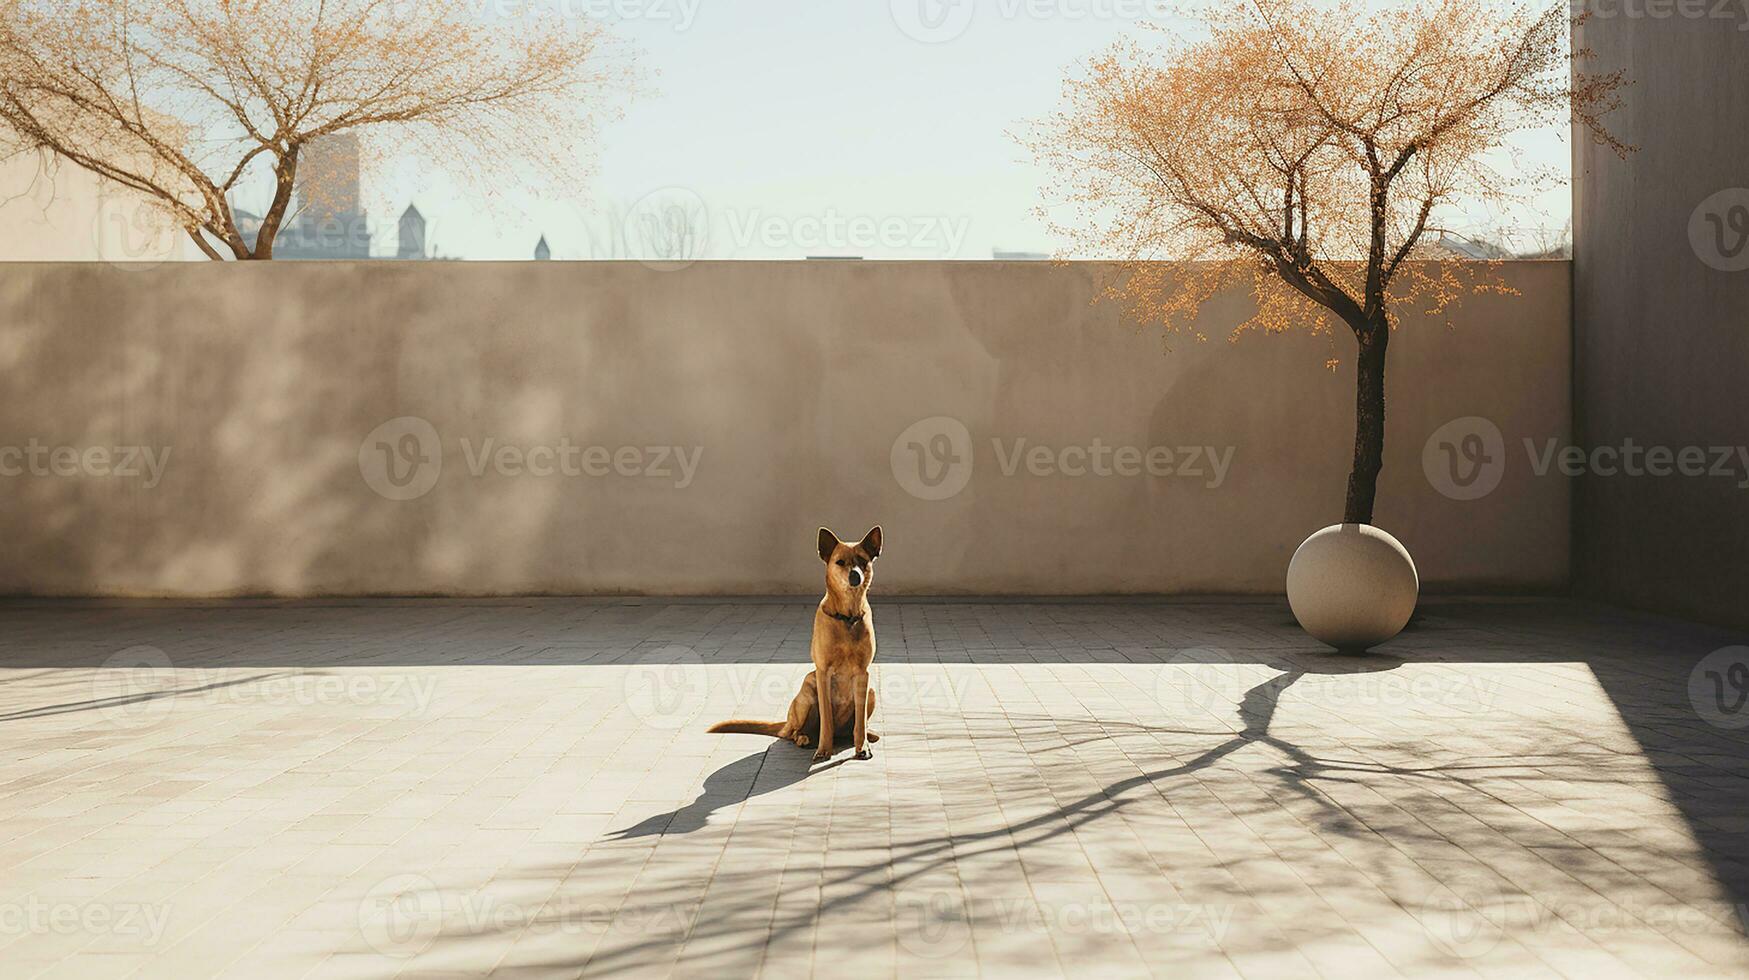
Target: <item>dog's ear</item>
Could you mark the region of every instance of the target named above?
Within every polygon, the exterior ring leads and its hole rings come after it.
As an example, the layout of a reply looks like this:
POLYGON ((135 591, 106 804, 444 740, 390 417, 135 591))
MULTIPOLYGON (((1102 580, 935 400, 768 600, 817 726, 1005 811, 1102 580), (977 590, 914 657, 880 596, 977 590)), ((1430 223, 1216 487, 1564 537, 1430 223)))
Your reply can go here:
POLYGON ((820 527, 818 534, 818 551, 821 561, 830 561, 831 556, 838 545, 840 543, 835 534, 825 527, 820 527))
POLYGON ((882 528, 877 525, 870 530, 862 540, 860 545, 869 556, 871 560, 879 557, 882 544, 882 528))

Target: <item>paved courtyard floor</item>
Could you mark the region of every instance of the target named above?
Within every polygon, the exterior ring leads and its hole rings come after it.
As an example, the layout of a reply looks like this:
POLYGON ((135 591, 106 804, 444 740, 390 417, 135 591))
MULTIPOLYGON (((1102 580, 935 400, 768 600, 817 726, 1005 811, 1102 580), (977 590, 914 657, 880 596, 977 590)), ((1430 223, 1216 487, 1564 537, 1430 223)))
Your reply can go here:
POLYGON ((1052 976, 1739 975, 1749 968, 1742 907, 1749 898, 1749 727, 1742 636, 1569 601, 1429 599, 1407 633, 1365 658, 1323 652, 1299 632, 1281 601, 877 601, 876 755, 809 768, 809 752, 755 736, 705 734, 708 723, 734 715, 778 718, 806 669, 807 601, 550 600, 164 604, 17 602, 0 605, 0 975, 82 977, 690 976, 1052 976))

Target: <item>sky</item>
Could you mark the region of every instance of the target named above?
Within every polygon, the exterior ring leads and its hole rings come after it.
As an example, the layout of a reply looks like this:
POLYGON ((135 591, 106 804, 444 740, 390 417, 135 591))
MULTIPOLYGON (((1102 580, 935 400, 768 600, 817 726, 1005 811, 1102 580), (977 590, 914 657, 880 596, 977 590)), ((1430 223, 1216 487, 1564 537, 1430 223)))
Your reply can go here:
MULTIPOLYGON (((655 250, 649 232, 652 216, 689 215, 692 257, 756 259, 848 254, 872 258, 990 258, 994 250, 1052 253, 1062 246, 1035 215, 1045 177, 1010 134, 1058 105, 1063 77, 1145 21, 1194 34, 1197 22, 1172 12, 1191 8, 1158 0, 473 0, 480 15, 513 30, 529 8, 600 20, 646 77, 621 117, 602 128, 597 147, 579 149, 576 187, 544 200, 522 192, 515 171, 490 176, 492 199, 407 160, 372 179, 367 191, 378 252, 392 253, 395 217, 412 202, 428 219, 428 243, 441 255, 472 259, 528 259, 544 234, 556 259, 646 257, 655 250)), ((1571 203, 1563 186, 1541 196, 1532 210, 1506 215, 1466 214, 1452 223, 1484 232, 1497 226, 1561 228, 1571 203)), ((1549 131, 1523 143, 1526 159, 1567 170, 1570 150, 1564 132, 1549 131)))

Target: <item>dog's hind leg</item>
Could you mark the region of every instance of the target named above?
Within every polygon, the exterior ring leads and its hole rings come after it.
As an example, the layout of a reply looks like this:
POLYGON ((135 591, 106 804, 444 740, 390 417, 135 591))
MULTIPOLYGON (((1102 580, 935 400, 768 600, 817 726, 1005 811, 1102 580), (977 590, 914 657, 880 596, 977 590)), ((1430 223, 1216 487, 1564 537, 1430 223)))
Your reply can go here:
POLYGON ((808 733, 811 726, 816 723, 814 710, 816 695, 814 675, 811 671, 804 680, 797 694, 791 703, 784 729, 778 736, 793 741, 798 747, 806 747, 811 744, 812 738, 808 733))

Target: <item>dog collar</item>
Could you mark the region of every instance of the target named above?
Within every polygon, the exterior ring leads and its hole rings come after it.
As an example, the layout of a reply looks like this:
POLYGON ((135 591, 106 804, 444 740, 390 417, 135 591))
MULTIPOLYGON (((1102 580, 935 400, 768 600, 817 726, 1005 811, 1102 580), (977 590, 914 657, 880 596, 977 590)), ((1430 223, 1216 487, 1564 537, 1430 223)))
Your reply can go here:
POLYGON ((864 618, 865 614, 860 613, 853 616, 841 614, 828 611, 828 616, 834 619, 844 622, 853 630, 861 623, 864 618))

